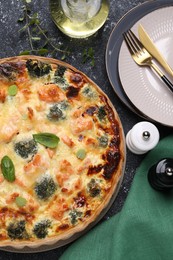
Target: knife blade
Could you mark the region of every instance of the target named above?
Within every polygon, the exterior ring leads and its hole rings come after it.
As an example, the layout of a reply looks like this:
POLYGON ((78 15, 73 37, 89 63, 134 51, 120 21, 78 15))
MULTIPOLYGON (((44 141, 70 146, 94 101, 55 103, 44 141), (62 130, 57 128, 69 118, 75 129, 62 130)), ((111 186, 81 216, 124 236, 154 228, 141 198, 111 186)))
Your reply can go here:
POLYGON ((166 71, 173 77, 173 71, 163 56, 154 43, 150 37, 141 24, 140 24, 138 28, 138 32, 140 40, 144 46, 150 53, 162 66, 165 70, 166 71))

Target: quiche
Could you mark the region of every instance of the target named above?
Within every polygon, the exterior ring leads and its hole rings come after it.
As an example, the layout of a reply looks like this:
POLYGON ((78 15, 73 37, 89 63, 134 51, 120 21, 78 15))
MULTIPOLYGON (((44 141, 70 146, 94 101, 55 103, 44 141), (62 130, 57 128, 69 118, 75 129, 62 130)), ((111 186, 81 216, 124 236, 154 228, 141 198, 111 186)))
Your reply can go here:
POLYGON ((123 129, 117 113, 108 98, 98 86, 84 74, 68 64, 54 59, 34 56, 19 56, 0 60, 0 248, 9 246, 20 249, 26 246, 30 248, 36 248, 43 245, 52 245, 61 246, 76 238, 91 227, 103 216, 115 197, 122 179, 125 160, 125 150, 123 129))

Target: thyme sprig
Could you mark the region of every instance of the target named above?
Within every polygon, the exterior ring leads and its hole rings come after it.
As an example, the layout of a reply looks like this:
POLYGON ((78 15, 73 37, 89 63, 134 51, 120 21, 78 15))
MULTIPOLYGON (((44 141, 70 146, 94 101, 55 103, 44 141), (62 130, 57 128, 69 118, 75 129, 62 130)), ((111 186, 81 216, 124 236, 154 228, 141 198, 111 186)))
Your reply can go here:
POLYGON ((66 55, 70 53, 68 50, 68 48, 62 49, 58 46, 52 43, 51 39, 47 36, 47 32, 46 31, 42 29, 41 23, 38 16, 38 13, 31 14, 30 3, 31 5, 32 0, 23 0, 23 7, 22 5, 23 16, 18 19, 18 22, 22 23, 25 22, 25 25, 18 31, 20 32, 25 31, 27 32, 30 46, 30 50, 25 50, 20 53, 20 55, 26 55, 33 54, 44 55, 50 53, 52 56, 55 52, 59 52, 63 54, 61 58, 62 60, 66 58, 66 55), (51 51, 50 51, 45 47, 49 45, 51 47, 51 51), (42 43, 44 40, 44 42, 41 46, 41 41, 42 43), (38 48, 38 44, 39 42, 39 46, 38 48))
POLYGON ((83 51, 82 56, 82 62, 85 63, 88 61, 90 61, 90 65, 93 66, 95 65, 94 52, 93 48, 91 47, 90 46, 87 50, 86 47, 83 51))
MULTIPOLYGON (((61 58, 62 60, 66 59, 66 56, 70 54, 68 47, 62 49, 63 46, 56 46, 48 36, 47 31, 43 29, 37 13, 33 13, 31 9, 31 4, 33 0, 20 0, 23 2, 22 9, 23 15, 18 20, 18 22, 24 24, 20 30, 19 31, 20 33, 24 31, 27 32, 30 48, 29 50, 25 50, 21 52, 20 51, 20 55, 27 55, 31 54, 40 55, 46 55, 50 54, 51 56, 55 53, 58 52, 62 54, 61 58)), ((86 63, 89 62, 91 66, 95 65, 94 51, 92 47, 89 47, 84 49, 82 55, 82 63, 86 63)))

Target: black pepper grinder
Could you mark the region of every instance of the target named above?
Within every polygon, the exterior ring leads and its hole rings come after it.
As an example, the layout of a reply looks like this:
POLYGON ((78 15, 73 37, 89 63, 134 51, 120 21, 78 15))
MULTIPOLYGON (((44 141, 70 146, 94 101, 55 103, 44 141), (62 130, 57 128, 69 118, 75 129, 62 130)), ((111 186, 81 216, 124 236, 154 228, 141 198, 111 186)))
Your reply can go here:
POLYGON ((155 189, 159 191, 168 191, 172 189, 173 187, 173 159, 169 158, 166 158, 161 160, 150 168, 148 172, 148 180, 151 186, 155 189))

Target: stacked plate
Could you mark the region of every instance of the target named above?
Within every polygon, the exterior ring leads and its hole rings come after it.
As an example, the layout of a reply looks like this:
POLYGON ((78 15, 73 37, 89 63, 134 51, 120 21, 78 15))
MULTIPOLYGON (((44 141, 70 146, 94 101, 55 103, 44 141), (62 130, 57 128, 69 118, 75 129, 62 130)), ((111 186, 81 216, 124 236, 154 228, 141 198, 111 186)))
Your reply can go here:
MULTIPOLYGON (((132 59, 121 34, 131 28, 136 35, 138 35, 138 27, 140 23, 147 32, 153 41, 165 58, 170 66, 173 68, 173 0, 158 0, 147 2, 136 7, 129 12, 121 19, 112 32, 108 42, 106 54, 106 66, 109 79, 116 93, 125 105, 134 112, 142 116, 143 117, 170 127, 173 127, 173 95, 155 73, 150 68, 138 66, 132 59)), ((165 75, 173 82, 173 79, 164 71, 165 75)))

